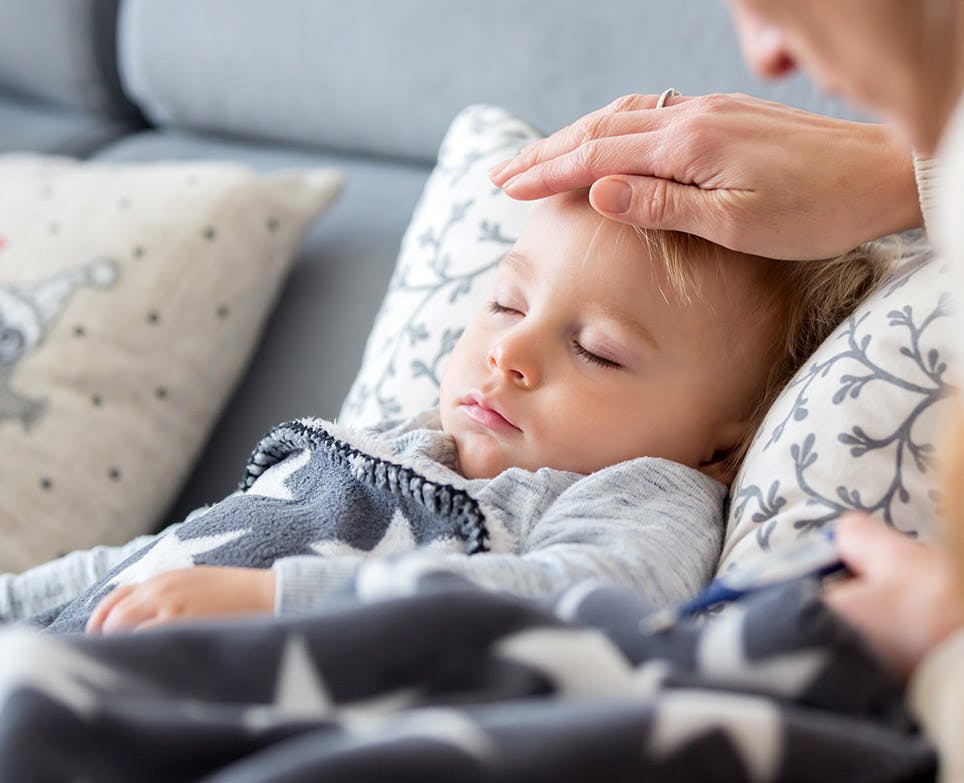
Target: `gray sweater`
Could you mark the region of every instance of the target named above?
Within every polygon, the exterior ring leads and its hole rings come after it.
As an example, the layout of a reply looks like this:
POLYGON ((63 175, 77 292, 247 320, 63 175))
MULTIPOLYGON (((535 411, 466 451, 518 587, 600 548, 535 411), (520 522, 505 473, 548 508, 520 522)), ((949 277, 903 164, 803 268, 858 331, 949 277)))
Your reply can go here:
MULTIPOLYGON (((441 430, 437 411, 429 411, 401 425, 379 430, 355 430, 312 419, 304 422, 351 446, 355 466, 361 456, 402 468, 435 487, 442 486, 471 497, 483 517, 487 539, 485 550, 469 555, 463 542, 441 536, 425 540, 404 516, 396 517, 378 533, 379 540, 345 533, 306 541, 303 533, 289 537, 299 545, 269 560, 277 578, 277 614, 290 615, 309 613, 339 587, 353 580, 363 593, 377 594, 380 576, 387 567, 397 572, 453 571, 485 587, 528 597, 546 596, 585 579, 633 588, 656 608, 675 604, 694 594, 712 575, 719 555, 723 530, 722 509, 726 488, 698 471, 663 459, 643 458, 627 461, 586 476, 546 468, 533 472, 514 467, 491 479, 469 480, 457 473, 457 456, 452 439, 441 430)), ((290 500, 297 484, 293 479, 309 460, 309 449, 292 452, 253 478, 244 492, 237 492, 215 506, 201 509, 155 536, 144 536, 119 547, 99 547, 70 554, 17 575, 0 575, 0 618, 17 621, 60 607, 104 582, 104 588, 139 581, 169 569, 213 562, 197 557, 199 536, 209 512, 231 502, 234 514, 262 513, 256 503, 290 500), (178 533, 191 529, 191 539, 179 540, 178 533)), ((326 509, 314 507, 311 513, 322 517, 326 509)))

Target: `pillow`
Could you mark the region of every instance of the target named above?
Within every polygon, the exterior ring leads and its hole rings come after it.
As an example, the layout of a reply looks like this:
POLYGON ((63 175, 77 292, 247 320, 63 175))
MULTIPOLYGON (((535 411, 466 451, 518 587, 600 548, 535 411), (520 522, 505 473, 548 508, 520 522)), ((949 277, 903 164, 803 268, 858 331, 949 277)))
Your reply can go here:
MULTIPOLYGON (((733 487, 722 563, 725 568, 818 527, 842 509, 866 508, 902 531, 927 536, 937 501, 933 463, 940 418, 946 411, 945 346, 949 345, 948 285, 944 266, 919 253, 908 260, 860 309, 828 339, 774 404, 750 450, 733 487)), ((471 313, 488 298, 493 267, 517 235, 533 204, 513 201, 490 185, 487 169, 540 135, 501 109, 470 106, 454 120, 441 147, 438 164, 428 182, 404 238, 392 281, 367 346, 364 361, 340 416, 350 423, 371 424, 385 418, 406 417, 437 403, 439 378, 444 362, 471 313)))
POLYGON ((102 164, 26 155, 0 155, 0 477, 0 571, 17 571, 70 550, 104 542, 117 544, 153 529, 186 474, 223 402, 242 370, 284 280, 305 225, 331 202, 340 185, 340 176, 329 170, 261 176, 240 165, 222 163, 130 165, 102 164))
POLYGON ((437 165, 429 178, 402 241, 399 257, 389 287, 369 338, 359 372, 342 407, 339 419, 350 424, 371 425, 389 419, 408 417, 437 403, 441 368, 472 313, 490 296, 495 267, 512 245, 534 204, 514 201, 492 185, 486 172, 495 164, 515 154, 524 144, 542 137, 537 131, 499 108, 475 105, 462 111, 452 123, 440 147, 437 165))
POLYGON ((721 571, 787 543, 849 510, 868 511, 900 531, 929 540, 935 536, 933 525, 939 502, 935 460, 943 424, 951 413, 949 355, 953 334, 949 268, 925 250, 907 259, 845 323, 841 324, 799 372, 769 410, 733 485, 721 571))

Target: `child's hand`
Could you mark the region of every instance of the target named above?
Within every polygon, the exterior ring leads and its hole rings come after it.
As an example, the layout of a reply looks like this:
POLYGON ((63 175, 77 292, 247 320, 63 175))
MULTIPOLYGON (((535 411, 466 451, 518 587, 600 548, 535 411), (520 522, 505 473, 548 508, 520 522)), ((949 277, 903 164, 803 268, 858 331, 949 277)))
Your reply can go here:
POLYGON ((137 584, 123 586, 114 590, 102 599, 88 620, 86 631, 90 634, 142 629, 186 619, 233 614, 273 612, 275 597, 275 574, 269 569, 235 568, 201 566, 165 572, 137 584))

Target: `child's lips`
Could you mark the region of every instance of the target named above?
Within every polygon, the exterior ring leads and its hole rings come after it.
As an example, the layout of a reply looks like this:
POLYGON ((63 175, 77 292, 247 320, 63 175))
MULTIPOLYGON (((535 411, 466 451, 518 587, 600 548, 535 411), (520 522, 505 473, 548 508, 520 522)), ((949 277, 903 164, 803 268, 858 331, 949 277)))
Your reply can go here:
POLYGON ((471 395, 463 401, 461 406, 467 416, 489 429, 505 432, 521 432, 522 430, 507 417, 494 402, 483 397, 471 395))

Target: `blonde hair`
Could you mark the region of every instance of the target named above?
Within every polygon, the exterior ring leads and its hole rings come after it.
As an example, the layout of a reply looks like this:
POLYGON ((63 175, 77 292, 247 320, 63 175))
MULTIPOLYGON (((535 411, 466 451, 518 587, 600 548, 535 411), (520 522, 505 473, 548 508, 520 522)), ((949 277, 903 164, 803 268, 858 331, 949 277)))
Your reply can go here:
MULTIPOLYGON (((900 244, 896 237, 868 243, 834 258, 808 261, 769 261, 759 266, 759 289, 764 297, 755 312, 765 318, 769 314, 775 317, 778 327, 771 349, 770 369, 759 393, 750 403, 747 434, 724 458, 725 469, 734 475, 767 411, 783 388, 837 326, 846 319, 892 270, 900 253, 900 244)), ((724 255, 734 253, 699 237, 679 232, 636 228, 637 233, 646 245, 652 258, 661 260, 665 279, 677 299, 686 303, 702 298, 701 282, 706 276, 695 274, 696 263, 714 259, 721 267, 728 262, 724 255)), ((670 295, 660 287, 662 297, 670 295)))

